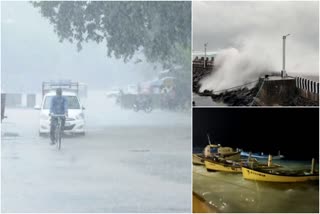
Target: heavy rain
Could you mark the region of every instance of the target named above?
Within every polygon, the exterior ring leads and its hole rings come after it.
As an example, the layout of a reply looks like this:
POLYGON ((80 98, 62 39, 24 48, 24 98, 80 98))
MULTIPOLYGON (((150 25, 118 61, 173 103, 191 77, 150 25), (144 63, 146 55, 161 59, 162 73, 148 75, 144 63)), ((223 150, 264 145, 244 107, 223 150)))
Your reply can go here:
POLYGON ((2 100, 1 147, 1 212, 191 212, 191 100, 190 90, 191 72, 190 68, 191 48, 191 2, 15 2, 3 1, 1 5, 1 96, 2 100), (55 144, 51 145, 50 132, 51 102, 56 93, 56 88, 62 88, 62 96, 67 98, 68 108, 60 149, 55 144))

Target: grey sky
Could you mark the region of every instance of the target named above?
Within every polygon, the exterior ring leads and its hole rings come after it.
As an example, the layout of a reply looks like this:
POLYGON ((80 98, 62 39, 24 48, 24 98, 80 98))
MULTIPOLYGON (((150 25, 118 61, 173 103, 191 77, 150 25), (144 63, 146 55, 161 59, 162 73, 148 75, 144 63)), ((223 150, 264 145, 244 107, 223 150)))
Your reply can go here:
POLYGON ((302 42, 312 48, 318 48, 319 28, 319 15, 318 10, 319 6, 318 2, 259 2, 201 2, 197 1, 193 3, 193 50, 203 50, 203 43, 209 42, 208 49, 221 49, 231 45, 235 45, 238 40, 253 35, 265 37, 272 37, 276 42, 281 41, 281 36, 288 32, 292 34, 292 42, 297 41, 302 42))
POLYGON ((43 80, 58 79, 70 79, 87 83, 91 89, 104 89, 119 85, 124 85, 132 83, 136 83, 153 77, 155 73, 153 70, 154 65, 143 63, 135 64, 132 62, 125 64, 121 59, 107 58, 106 55, 107 50, 103 44, 98 45, 94 43, 85 44, 82 51, 77 52, 76 46, 67 42, 63 43, 59 43, 57 37, 48 21, 41 16, 37 9, 33 8, 29 2, 1 2, 1 49, 2 53, 1 58, 1 75, 2 79, 1 84, 2 89, 8 91, 33 91, 41 89, 41 83, 43 80))

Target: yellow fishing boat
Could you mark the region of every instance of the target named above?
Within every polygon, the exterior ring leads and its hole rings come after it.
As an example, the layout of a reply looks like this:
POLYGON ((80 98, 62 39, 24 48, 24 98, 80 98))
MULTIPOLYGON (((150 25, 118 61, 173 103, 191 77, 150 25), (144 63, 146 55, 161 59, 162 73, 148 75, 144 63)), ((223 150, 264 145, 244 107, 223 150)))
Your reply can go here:
POLYGON ((217 162, 209 159, 205 159, 204 164, 205 162, 205 166, 208 172, 209 171, 216 171, 227 172, 240 173, 242 172, 241 167, 240 165, 236 164, 235 163, 235 162, 230 163, 228 162, 217 162))
POLYGON ((230 172, 234 172, 241 173, 242 171, 241 167, 246 167, 250 166, 251 168, 262 169, 273 169, 280 168, 281 166, 277 164, 273 164, 270 155, 268 162, 269 163, 264 163, 258 162, 255 158, 251 158, 239 160, 233 161, 235 160, 227 160, 223 158, 217 157, 211 158, 207 158, 204 160, 205 166, 206 167, 208 171, 217 171, 230 172))
POLYGON ((273 156, 269 155, 268 162, 266 163, 264 163, 257 161, 257 159, 249 157, 248 159, 243 159, 240 161, 240 165, 243 167, 246 167, 258 169, 271 169, 283 167, 281 165, 272 163, 272 157, 273 156))
POLYGON ((310 171, 289 171, 269 170, 262 169, 256 170, 245 167, 242 167, 242 172, 245 179, 258 181, 275 182, 304 182, 308 181, 319 180, 319 175, 320 174, 316 173, 311 174, 310 171))
POLYGON ((241 152, 239 151, 234 151, 234 149, 230 147, 223 147, 219 144, 212 144, 210 139, 209 135, 207 135, 208 139, 208 145, 204 148, 203 153, 204 158, 216 158, 214 157, 221 158, 227 160, 240 160, 241 156, 241 152))
POLYGON ((220 145, 212 144, 208 144, 204 149, 203 153, 205 158, 210 158, 217 157, 222 158, 226 160, 240 160, 241 156, 241 152, 239 151, 235 151, 230 147, 223 147, 220 145))
POLYGON ((200 153, 198 154, 193 154, 192 164, 193 163, 195 165, 204 165, 204 155, 200 153))

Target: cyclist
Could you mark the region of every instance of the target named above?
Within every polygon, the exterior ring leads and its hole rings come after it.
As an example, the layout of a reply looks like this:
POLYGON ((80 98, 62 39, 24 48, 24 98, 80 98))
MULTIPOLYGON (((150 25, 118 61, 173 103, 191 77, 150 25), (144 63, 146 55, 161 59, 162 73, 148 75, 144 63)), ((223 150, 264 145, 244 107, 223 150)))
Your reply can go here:
MULTIPOLYGON (((62 90, 63 89, 60 88, 56 89, 56 96, 53 97, 51 101, 50 110, 50 115, 57 114, 61 115, 62 114, 66 116, 63 118, 62 119, 62 125, 61 130, 63 130, 64 129, 65 119, 68 115, 68 107, 67 100, 66 98, 62 96, 62 90)), ((50 132, 51 145, 55 144, 55 128, 58 121, 58 118, 54 117, 51 117, 50 132)))

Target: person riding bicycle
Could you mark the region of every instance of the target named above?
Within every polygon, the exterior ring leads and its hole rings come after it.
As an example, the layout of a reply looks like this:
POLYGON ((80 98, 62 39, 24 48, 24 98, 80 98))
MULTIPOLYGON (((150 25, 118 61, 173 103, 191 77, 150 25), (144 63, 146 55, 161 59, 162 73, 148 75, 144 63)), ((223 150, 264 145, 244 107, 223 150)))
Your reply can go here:
MULTIPOLYGON (((59 88, 57 89, 56 90, 56 96, 53 97, 51 101, 50 109, 50 113, 49 115, 51 116, 55 114, 64 115, 67 117, 68 115, 68 107, 67 100, 66 98, 62 96, 62 90, 63 89, 59 88)), ((51 117, 50 132, 51 145, 53 145, 55 142, 55 128, 58 121, 58 118, 54 117, 51 117)), ((65 129, 64 128, 65 121, 65 117, 63 117, 62 120, 62 125, 61 130, 65 129)))

